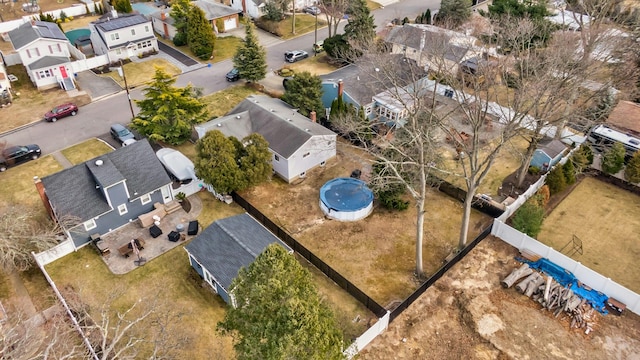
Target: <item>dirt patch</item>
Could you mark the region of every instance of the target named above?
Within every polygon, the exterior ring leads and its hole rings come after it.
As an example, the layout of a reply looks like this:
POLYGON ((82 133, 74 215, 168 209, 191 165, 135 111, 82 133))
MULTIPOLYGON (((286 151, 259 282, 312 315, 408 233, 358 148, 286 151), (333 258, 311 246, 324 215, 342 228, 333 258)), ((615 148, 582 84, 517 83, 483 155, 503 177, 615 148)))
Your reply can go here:
POLYGON ((640 317, 628 311, 620 317, 612 315, 597 315, 595 331, 586 336, 583 331, 569 329, 569 322, 563 317, 556 318, 549 312, 540 309, 539 305, 513 289, 503 289, 499 283, 509 272, 520 264, 513 259, 517 252, 514 248, 495 238, 489 236, 392 323, 386 331, 361 352, 360 358, 365 360, 390 359, 476 359, 636 359, 640 358, 640 317))

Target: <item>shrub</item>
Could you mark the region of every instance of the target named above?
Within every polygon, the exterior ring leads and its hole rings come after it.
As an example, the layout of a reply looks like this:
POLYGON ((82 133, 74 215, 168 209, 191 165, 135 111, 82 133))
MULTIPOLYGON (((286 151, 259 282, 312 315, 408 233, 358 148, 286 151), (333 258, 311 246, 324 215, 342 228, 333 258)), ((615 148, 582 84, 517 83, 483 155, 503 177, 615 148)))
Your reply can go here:
POLYGON ((566 182, 567 185, 573 185, 576 181, 576 175, 575 168, 572 162, 573 161, 567 161, 562 167, 562 168, 566 182))
POLYGON ((512 220, 512 224, 514 228, 534 238, 538 235, 541 230, 544 217, 544 209, 538 206, 535 202, 527 201, 515 213, 512 220))
POLYGON ((533 175, 537 175, 540 174, 541 169, 539 167, 535 166, 530 166, 528 170, 529 173, 533 175))
POLYGON ((546 184, 549 186, 550 194, 555 194, 560 192, 564 190, 567 186, 567 184, 563 169, 559 166, 556 166, 547 176, 546 180, 546 184))
POLYGON ((627 165, 625 169, 624 175, 626 180, 632 183, 640 183, 640 151, 637 151, 630 160, 627 165))
POLYGON ((390 189, 377 192, 378 199, 383 207, 389 210, 396 210, 403 211, 409 208, 409 202, 402 199, 401 196, 404 194, 403 189, 399 186, 390 189))
POLYGON ((217 20, 216 18, 216 27, 219 33, 221 33, 225 32, 224 21, 222 18, 218 18, 217 20))
POLYGON ((549 186, 547 185, 543 185, 538 191, 536 195, 537 197, 538 205, 544 209, 547 205, 549 201, 550 197, 550 193, 549 186))
POLYGON ((288 68, 284 68, 280 70, 279 73, 281 76, 286 77, 292 76, 294 75, 294 71, 288 68))
POLYGON ((575 152, 571 158, 571 162, 573 162, 574 167, 577 172, 582 172, 587 168, 593 163, 593 152, 591 148, 588 144, 582 144, 579 149, 575 152))
POLYGON ((176 34, 173 39, 173 42, 175 46, 183 46, 187 44, 187 37, 186 33, 176 33, 176 34))

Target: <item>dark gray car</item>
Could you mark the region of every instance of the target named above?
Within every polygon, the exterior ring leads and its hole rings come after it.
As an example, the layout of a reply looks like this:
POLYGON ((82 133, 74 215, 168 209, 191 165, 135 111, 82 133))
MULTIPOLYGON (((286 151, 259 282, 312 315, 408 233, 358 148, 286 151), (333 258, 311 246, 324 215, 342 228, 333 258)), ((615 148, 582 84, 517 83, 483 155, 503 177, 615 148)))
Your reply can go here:
POLYGON ((113 139, 114 139, 120 143, 118 144, 122 144, 126 142, 129 143, 128 139, 129 140, 135 140, 135 137, 133 133, 128 129, 124 126, 120 124, 115 124, 111 126, 110 133, 113 139))

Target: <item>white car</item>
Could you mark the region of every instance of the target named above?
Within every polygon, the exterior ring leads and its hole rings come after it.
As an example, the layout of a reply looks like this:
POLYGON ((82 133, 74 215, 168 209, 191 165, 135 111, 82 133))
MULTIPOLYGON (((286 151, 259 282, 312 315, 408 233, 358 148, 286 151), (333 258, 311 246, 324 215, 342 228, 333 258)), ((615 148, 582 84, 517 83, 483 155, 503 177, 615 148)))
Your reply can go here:
POLYGON ((194 165, 191 160, 179 151, 169 148, 162 148, 156 152, 156 155, 167 171, 173 180, 178 181, 182 184, 188 184, 195 178, 194 165))

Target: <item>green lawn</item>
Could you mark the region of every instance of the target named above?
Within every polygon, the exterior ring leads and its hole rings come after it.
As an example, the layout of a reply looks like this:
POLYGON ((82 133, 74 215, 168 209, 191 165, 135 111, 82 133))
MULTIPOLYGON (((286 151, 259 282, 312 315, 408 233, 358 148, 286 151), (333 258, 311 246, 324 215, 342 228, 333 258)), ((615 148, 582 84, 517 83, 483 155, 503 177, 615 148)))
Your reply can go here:
POLYGON ((111 147, 104 142, 97 139, 91 139, 84 142, 75 145, 60 151, 71 163, 75 165, 79 164, 96 157, 113 151, 111 147))
POLYGON ((227 59, 232 58, 235 53, 237 48, 241 43, 243 39, 233 36, 223 37, 217 38, 214 49, 212 62, 214 63, 222 61, 227 59))
POLYGON ((42 201, 34 185, 34 176, 43 177, 57 172, 64 169, 50 154, 37 160, 28 162, 18 166, 10 168, 5 172, 0 173, 0 180, 2 184, 0 187, 0 203, 15 203, 23 205, 27 207, 32 207, 38 211, 44 212, 42 201))
MULTIPOLYGON (((314 31, 316 27, 316 17, 303 13, 296 13, 295 18, 295 34, 292 30, 293 16, 288 16, 283 20, 279 22, 276 22, 260 19, 261 25, 264 29, 284 39, 288 39, 314 31)), ((318 25, 318 29, 323 28, 327 24, 325 20, 322 19, 322 15, 317 17, 318 25)))
POLYGON ((226 89, 203 97, 202 100, 206 103, 211 119, 225 115, 228 112, 232 109, 248 96, 254 94, 259 94, 256 90, 244 85, 237 85, 226 89))
MULTIPOLYGON (((177 67, 166 60, 162 59, 149 59, 149 60, 138 62, 131 62, 124 65, 125 76, 127 80, 127 83, 130 88, 143 85, 153 80, 153 76, 155 75, 156 67, 163 68, 164 72, 172 76, 180 75, 182 71, 177 67)), ((114 71, 107 73, 99 75, 105 77, 111 77, 123 88, 125 87, 124 80, 118 73, 118 71, 114 71)))

